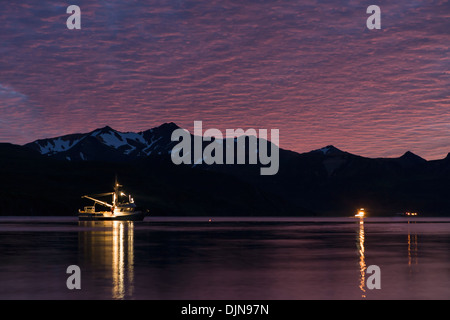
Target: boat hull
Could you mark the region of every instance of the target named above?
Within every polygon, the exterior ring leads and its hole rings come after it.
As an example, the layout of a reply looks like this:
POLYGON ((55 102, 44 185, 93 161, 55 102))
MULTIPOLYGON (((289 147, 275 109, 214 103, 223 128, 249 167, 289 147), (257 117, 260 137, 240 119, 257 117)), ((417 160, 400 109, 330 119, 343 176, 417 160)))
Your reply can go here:
POLYGON ((141 221, 145 218, 145 213, 140 211, 138 212, 134 212, 129 214, 119 215, 115 215, 104 213, 79 213, 79 221, 141 221))

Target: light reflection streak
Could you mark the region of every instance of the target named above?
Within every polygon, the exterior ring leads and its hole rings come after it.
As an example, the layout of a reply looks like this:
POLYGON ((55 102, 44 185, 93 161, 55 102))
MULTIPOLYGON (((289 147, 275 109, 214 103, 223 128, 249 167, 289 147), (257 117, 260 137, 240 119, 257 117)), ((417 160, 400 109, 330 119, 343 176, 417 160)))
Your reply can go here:
POLYGON ((418 264, 418 238, 417 233, 411 233, 410 223, 411 224, 415 223, 415 221, 408 221, 408 233, 407 237, 408 251, 408 265, 410 268, 413 264, 416 265, 418 264))
POLYGON ((92 267, 97 272, 101 272, 104 277, 111 280, 111 295, 113 299, 122 299, 133 296, 134 282, 134 223, 127 221, 91 221, 87 222, 80 222, 81 226, 93 228, 82 232, 81 238, 82 242, 81 246, 84 252, 84 258, 92 267))
MULTIPOLYGON (((365 241, 364 218, 360 216, 359 223, 359 227, 357 239, 357 244, 359 259, 359 288, 361 292, 361 297, 366 299, 366 273, 367 267, 366 263, 365 246, 365 241)), ((418 265, 418 237, 417 233, 413 227, 416 222, 408 220, 407 241, 408 268, 409 266, 411 272, 413 265, 418 265)))
POLYGON ((357 246, 359 251, 359 266, 360 276, 359 287, 362 293, 361 295, 363 299, 364 298, 366 297, 365 280, 366 281, 365 277, 367 266, 366 267, 365 256, 365 239, 364 224, 364 220, 361 216, 359 223, 359 227, 358 238, 357 246))

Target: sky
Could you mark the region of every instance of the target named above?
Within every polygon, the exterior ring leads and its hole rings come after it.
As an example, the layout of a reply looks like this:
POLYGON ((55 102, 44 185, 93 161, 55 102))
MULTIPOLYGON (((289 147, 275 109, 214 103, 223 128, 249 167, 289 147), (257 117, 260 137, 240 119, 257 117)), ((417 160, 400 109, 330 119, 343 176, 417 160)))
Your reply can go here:
POLYGON ((23 144, 39 139, 74 133, 84 133, 106 125, 123 132, 140 132, 170 121, 193 132, 193 121, 203 121, 203 129, 280 129, 280 147, 304 153, 331 144, 345 151, 368 157, 397 157, 409 150, 428 160, 444 158, 450 151, 450 0, 423 1, 407 0, 366 2, 360 1, 278 0, 162 0, 148 1, 138 0, 70 1, 0 0, 0 142, 23 144), (81 10, 81 30, 69 30, 66 25, 68 5, 78 5, 81 10), (381 8, 381 29, 368 30, 366 8, 373 3, 381 8))

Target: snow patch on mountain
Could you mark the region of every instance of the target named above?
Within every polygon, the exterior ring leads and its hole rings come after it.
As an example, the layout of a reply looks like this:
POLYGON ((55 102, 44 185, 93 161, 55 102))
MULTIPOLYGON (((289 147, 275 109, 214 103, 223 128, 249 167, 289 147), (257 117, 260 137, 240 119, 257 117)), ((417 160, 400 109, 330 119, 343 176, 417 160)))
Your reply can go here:
POLYGON ((143 150, 143 151, 147 156, 151 154, 152 150, 150 150, 155 144, 156 143, 163 138, 162 137, 162 136, 159 137, 155 140, 153 136, 148 146, 144 149, 143 150))
POLYGON ((311 152, 318 152, 323 154, 324 155, 341 154, 345 153, 344 152, 337 148, 332 145, 329 145, 320 149, 314 150, 311 152))
POLYGON ((331 147, 329 146, 325 147, 324 147, 318 150, 320 151, 325 155, 330 151, 331 147))
POLYGON ((128 139, 133 140, 139 142, 143 144, 146 144, 146 142, 144 138, 143 138, 141 134, 129 132, 127 133, 120 133, 116 131, 112 131, 112 132, 105 133, 97 135, 102 141, 102 142, 108 146, 116 148, 116 149, 122 146, 129 144, 128 139))
POLYGON ((62 152, 68 150, 78 143, 81 139, 70 140, 66 140, 60 137, 59 138, 48 140, 46 144, 42 145, 38 143, 38 145, 40 148, 40 153, 43 154, 62 152))

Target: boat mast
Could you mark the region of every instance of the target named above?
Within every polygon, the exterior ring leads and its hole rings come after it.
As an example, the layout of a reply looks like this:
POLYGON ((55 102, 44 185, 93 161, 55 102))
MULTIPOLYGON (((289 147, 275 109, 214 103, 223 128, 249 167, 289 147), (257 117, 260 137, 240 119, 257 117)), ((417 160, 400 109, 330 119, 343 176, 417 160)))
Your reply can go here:
POLYGON ((120 187, 122 187, 123 186, 118 183, 117 174, 115 177, 115 181, 113 197, 113 207, 116 207, 120 194, 120 187))

